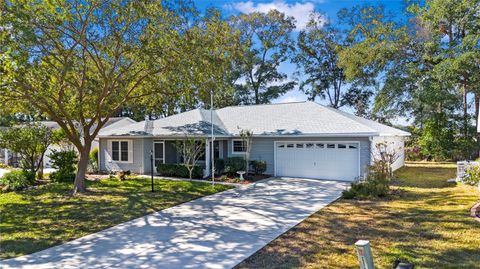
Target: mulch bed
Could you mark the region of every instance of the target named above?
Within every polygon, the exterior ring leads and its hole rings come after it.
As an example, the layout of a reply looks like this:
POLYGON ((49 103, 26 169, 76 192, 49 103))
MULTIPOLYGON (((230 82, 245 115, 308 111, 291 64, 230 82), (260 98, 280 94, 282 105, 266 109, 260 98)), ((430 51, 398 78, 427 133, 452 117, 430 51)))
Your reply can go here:
MULTIPOLYGON (((251 174, 247 176, 244 175, 244 180, 239 180, 238 178, 234 177, 227 177, 226 179, 219 177, 215 177, 215 180, 221 182, 230 183, 245 184, 249 184, 268 178, 272 176, 268 175, 251 175, 251 174)), ((205 180, 211 181, 211 178, 205 178, 205 180)))
MULTIPOLYGON (((230 183, 245 184, 249 184, 271 177, 271 175, 256 175, 250 174, 247 176, 244 175, 244 180, 239 180, 238 177, 232 177, 228 176, 226 179, 219 176, 215 177, 215 181, 220 182, 230 183)), ((107 179, 111 177, 111 175, 107 174, 87 174, 86 177, 87 180, 94 181, 107 179)), ((207 181, 211 181, 211 177, 208 177, 203 179, 203 180, 207 181)), ((136 175, 132 175, 130 176, 134 176, 136 175)), ((187 178, 184 180, 188 180, 187 178)))

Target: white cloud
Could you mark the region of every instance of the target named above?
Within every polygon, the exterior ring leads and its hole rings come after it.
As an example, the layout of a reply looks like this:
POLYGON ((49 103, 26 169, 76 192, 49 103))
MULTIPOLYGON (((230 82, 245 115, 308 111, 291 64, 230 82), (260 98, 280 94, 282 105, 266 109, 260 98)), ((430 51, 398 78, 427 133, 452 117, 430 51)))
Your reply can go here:
MULTIPOLYGON (((254 12, 267 13, 271 10, 275 9, 287 15, 295 18, 296 22, 296 29, 301 30, 305 28, 310 18, 310 14, 315 11, 315 5, 311 2, 303 2, 305 3, 298 2, 291 4, 287 3, 283 0, 277 0, 267 3, 255 3, 251 1, 240 2, 232 4, 230 7, 242 13, 248 14, 254 12)), ((324 24, 327 20, 323 15, 316 13, 322 17, 324 21, 324 24)))
POLYGON ((306 95, 296 89, 289 92, 283 96, 278 98, 279 99, 273 100, 272 104, 273 103, 283 103, 300 102, 305 101, 308 99, 306 95))

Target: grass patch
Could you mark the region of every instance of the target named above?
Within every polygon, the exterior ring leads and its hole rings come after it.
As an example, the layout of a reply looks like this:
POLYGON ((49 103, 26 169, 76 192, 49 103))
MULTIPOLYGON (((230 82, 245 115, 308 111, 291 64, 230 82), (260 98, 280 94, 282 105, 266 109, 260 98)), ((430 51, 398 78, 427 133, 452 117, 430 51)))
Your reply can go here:
POLYGON ((457 165, 456 162, 439 162, 419 161, 406 161, 405 163, 407 167, 420 167, 443 168, 456 168, 457 165))
POLYGON ((151 192, 150 178, 138 178, 122 181, 112 179, 97 181, 87 181, 88 193, 84 195, 71 196, 73 185, 68 183, 53 183, 34 189, 0 194, 0 209, 1 215, 0 229, 1 233, 0 244, 0 259, 10 258, 31 253, 69 241, 113 226, 120 223, 151 213, 203 196, 226 190, 231 187, 220 185, 211 186, 211 184, 205 183, 182 181, 155 180, 155 186, 156 192, 151 192))
POLYGON ((402 168, 395 172, 395 177, 398 179, 393 181, 393 185, 404 187, 429 188, 455 187, 457 185, 454 183, 448 183, 447 180, 451 179, 456 177, 456 168, 450 168, 440 165, 436 167, 434 166, 420 166, 407 164, 406 166, 402 168))
POLYGON ((376 268, 390 268, 395 259, 401 259, 414 263, 417 268, 477 268, 480 263, 480 223, 469 216, 469 210, 480 198, 479 192, 474 187, 446 183, 447 179, 454 177, 456 169, 431 165, 427 166, 409 165, 396 172, 398 179, 395 183, 393 195, 386 199, 362 201, 340 199, 316 213, 272 242, 240 264, 237 268, 358 268, 358 263, 353 243, 360 239, 371 240, 376 268))

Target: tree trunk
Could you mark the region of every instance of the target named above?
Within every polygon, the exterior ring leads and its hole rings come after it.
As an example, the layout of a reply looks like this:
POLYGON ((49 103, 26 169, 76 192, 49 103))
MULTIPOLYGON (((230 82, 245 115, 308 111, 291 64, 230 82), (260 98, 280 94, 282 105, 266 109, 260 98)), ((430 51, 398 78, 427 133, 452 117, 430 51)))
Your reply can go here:
POLYGON ((464 128, 464 136, 467 140, 468 136, 468 110, 467 93, 467 89, 465 83, 463 86, 463 110, 464 128))
POLYGON ((30 159, 30 169, 32 174, 35 175, 35 179, 36 177, 36 173, 37 171, 35 163, 36 161, 35 156, 32 155, 30 159))
POLYGON ((37 179, 41 180, 42 178, 43 180, 43 168, 44 164, 43 160, 39 162, 39 166, 37 175, 37 179))
POLYGON ((479 118, 480 108, 479 110, 480 102, 480 97, 478 93, 475 93, 474 99, 475 101, 475 117, 474 117, 476 121, 475 120, 476 131, 475 129, 477 140, 477 146, 474 157, 476 158, 480 156, 480 132, 478 132, 479 124, 479 118))
POLYGON ((45 151, 41 154, 40 161, 39 160, 37 169, 38 171, 37 178, 41 180, 42 178, 43 180, 44 168, 44 159, 45 151))
POLYGON ((79 160, 77 164, 77 172, 74 183, 74 193, 84 193, 86 190, 85 181, 85 177, 87 169, 89 157, 90 142, 89 144, 84 145, 82 149, 80 150, 79 151, 80 156, 79 160))

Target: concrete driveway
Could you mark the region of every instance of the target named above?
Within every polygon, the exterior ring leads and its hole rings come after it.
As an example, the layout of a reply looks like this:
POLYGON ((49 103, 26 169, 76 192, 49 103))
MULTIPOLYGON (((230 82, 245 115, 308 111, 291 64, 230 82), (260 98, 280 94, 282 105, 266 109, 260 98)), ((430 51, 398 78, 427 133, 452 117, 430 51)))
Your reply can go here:
POLYGON ((205 197, 148 215, 46 250, 13 259, 1 261, 2 268, 231 268, 310 215, 337 199, 347 183, 339 182, 288 178, 290 179, 273 179, 205 197))

